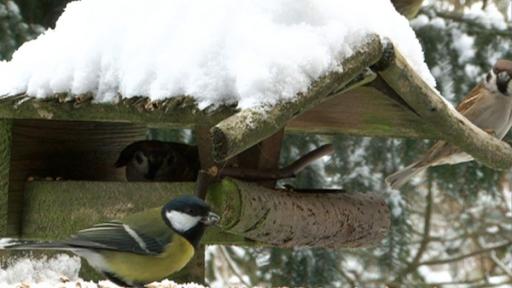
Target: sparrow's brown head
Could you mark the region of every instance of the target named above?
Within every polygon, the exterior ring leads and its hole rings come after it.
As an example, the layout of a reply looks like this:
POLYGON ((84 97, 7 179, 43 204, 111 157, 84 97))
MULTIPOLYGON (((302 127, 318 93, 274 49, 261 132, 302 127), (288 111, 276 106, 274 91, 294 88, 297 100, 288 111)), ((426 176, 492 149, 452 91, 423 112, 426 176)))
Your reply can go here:
POLYGON ((491 72, 487 75, 486 80, 487 82, 494 81, 497 90, 501 93, 506 96, 512 96, 512 61, 507 60, 501 59, 496 62, 491 72))

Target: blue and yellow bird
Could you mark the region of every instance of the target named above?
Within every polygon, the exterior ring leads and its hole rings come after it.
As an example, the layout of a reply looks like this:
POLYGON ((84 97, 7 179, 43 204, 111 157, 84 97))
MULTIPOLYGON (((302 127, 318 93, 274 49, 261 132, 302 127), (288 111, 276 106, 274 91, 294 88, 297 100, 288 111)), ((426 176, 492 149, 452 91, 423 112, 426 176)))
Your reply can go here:
POLYGON ((206 227, 219 222, 219 216, 212 212, 207 204, 199 198, 192 196, 181 196, 172 200, 161 208, 156 208, 130 215, 121 221, 115 220, 95 225, 90 228, 82 230, 68 239, 61 241, 47 242, 13 239, 0 239, 0 249, 17 250, 31 250, 35 249, 64 250, 70 251, 86 259, 90 265, 114 283, 123 286, 141 287, 145 284, 162 279, 180 270, 187 264, 194 254, 195 249, 198 245, 206 227))

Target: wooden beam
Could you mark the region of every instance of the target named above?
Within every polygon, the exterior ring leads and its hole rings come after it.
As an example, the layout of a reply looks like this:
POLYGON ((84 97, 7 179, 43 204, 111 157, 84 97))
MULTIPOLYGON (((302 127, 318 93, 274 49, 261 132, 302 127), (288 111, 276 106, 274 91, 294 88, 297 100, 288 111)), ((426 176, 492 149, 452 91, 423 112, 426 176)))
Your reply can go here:
POLYGON ((222 214, 220 225, 225 231, 277 247, 295 247, 299 246, 337 248, 360 247, 368 247, 378 243, 383 239, 390 227, 390 216, 388 207, 384 198, 377 193, 326 193, 320 189, 316 192, 300 193, 296 191, 287 191, 270 189, 254 184, 230 179, 226 179, 210 189, 207 199, 222 214))
POLYGON ((91 103, 91 95, 79 95, 75 97, 65 94, 42 100, 23 95, 0 98, 0 119, 30 119, 76 121, 112 122, 125 123, 142 123, 149 127, 160 128, 191 128, 197 122, 207 119, 215 123, 237 112, 234 106, 222 106, 215 109, 199 110, 194 99, 186 96, 175 97, 160 101, 151 101, 146 97, 125 98, 115 104, 107 103, 91 103), (88 101, 75 100, 84 98, 88 101))
MULTIPOLYGON (((237 164, 237 168, 248 168, 263 171, 275 170, 279 169, 279 165, 281 146, 284 136, 284 130, 282 129, 273 135, 259 143, 251 147, 236 157, 237 164)), ((270 188, 275 188, 276 180, 269 180, 267 181, 257 182, 261 185, 270 188)))
POLYGON ((366 40, 353 48, 354 54, 347 58, 339 61, 344 71, 333 71, 318 79, 312 84, 308 91, 288 101, 284 101, 275 105, 264 112, 254 109, 245 109, 222 121, 212 128, 211 132, 213 144, 213 156, 216 161, 225 161, 273 134, 285 126, 288 121, 333 96, 338 91, 342 90, 346 85, 366 68, 378 61, 382 54, 382 46, 379 35, 369 35, 366 40))
POLYGON ((392 58, 386 68, 378 73, 402 98, 421 118, 425 122, 432 126, 438 137, 460 148, 464 151, 472 156, 478 161, 489 167, 500 170, 512 167, 512 148, 506 143, 488 134, 473 124, 458 112, 436 91, 426 83, 423 80, 409 64, 399 51, 390 46, 392 58))
POLYGON ((0 120, 0 237, 5 236, 13 236, 9 234, 8 223, 8 211, 9 189, 9 185, 11 162, 12 129, 12 120, 0 120))
MULTIPOLYGON (((360 136, 391 137, 428 138, 438 137, 433 128, 401 103, 385 92, 376 87, 372 85, 360 87, 345 93, 340 93, 288 122, 286 129, 286 133, 304 133, 304 132, 320 134, 348 134, 360 136)), ((373 82, 383 82, 382 79, 377 79, 373 82)))

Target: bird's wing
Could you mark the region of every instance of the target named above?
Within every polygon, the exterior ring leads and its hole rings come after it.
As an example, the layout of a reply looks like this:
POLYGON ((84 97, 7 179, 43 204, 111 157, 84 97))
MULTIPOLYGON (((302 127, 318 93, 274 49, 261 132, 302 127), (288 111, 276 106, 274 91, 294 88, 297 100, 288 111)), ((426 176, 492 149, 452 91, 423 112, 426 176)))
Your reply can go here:
POLYGON ((483 84, 478 84, 467 94, 457 106, 456 109, 463 115, 467 117, 468 114, 471 114, 472 109, 478 106, 474 106, 477 102, 486 100, 487 97, 482 97, 481 91, 486 91, 488 90, 481 86, 483 86, 483 84))
POLYGON ((172 233, 170 229, 163 230, 165 237, 159 237, 160 239, 151 236, 129 225, 119 221, 111 221, 95 225, 90 228, 82 230, 65 242, 70 246, 80 248, 99 249, 110 250, 134 253, 148 255, 156 255, 161 253, 170 240, 172 233))

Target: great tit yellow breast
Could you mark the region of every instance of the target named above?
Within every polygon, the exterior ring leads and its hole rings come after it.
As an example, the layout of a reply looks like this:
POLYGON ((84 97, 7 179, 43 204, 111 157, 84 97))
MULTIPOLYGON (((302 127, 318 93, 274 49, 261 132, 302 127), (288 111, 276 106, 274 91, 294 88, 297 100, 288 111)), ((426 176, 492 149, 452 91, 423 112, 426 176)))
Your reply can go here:
POLYGON ((115 275, 119 278, 128 283, 147 283, 160 280, 182 269, 190 260, 194 254, 194 247, 186 239, 179 235, 174 234, 171 242, 165 248, 161 254, 153 256, 148 256, 122 252, 103 251, 102 255, 105 261, 115 275))

